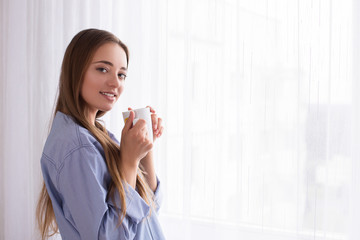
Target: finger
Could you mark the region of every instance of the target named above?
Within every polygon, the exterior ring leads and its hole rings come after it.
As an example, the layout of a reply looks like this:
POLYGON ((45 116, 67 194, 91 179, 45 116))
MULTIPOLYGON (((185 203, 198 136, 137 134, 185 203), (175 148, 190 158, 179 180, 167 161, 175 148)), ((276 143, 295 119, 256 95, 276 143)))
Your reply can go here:
POLYGON ((161 137, 164 130, 164 127, 161 127, 157 135, 157 138, 161 137))
POLYGON ((149 108, 151 113, 155 113, 155 108, 154 110, 151 106, 147 106, 145 107, 149 108))
POLYGON ((154 127, 154 134, 157 135, 158 134, 160 129, 162 125, 162 123, 161 125, 162 119, 161 118, 157 118, 157 124, 155 129, 154 127))
POLYGON ((161 128, 162 126, 162 119, 160 118, 158 118, 157 128, 158 132, 157 130, 158 133, 161 128))
POLYGON ((134 126, 133 125, 134 129, 139 130, 147 129, 146 122, 144 119, 136 119, 138 120, 134 126))
POLYGON ((129 130, 132 126, 132 125, 134 118, 135 114, 132 110, 130 113, 130 114, 125 123, 124 129, 127 130, 129 130))
POLYGON ((154 141, 161 137, 164 129, 164 127, 160 127, 156 132, 155 134, 154 132, 154 137, 153 138, 154 140, 152 141, 156 142, 154 141))
POLYGON ((160 137, 162 135, 163 127, 162 127, 160 128, 159 128, 156 134, 156 137, 160 137))
POLYGON ((129 111, 134 110, 130 107, 128 107, 128 109, 129 111))
POLYGON ((152 114, 151 116, 152 124, 152 128, 154 132, 158 127, 158 119, 156 114, 152 114))

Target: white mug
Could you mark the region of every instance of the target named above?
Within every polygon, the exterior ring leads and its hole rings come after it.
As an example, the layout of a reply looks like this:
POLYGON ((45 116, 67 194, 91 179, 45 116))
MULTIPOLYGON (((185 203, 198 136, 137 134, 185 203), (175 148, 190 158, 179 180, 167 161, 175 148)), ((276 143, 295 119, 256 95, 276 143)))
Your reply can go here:
MULTIPOLYGON (((146 108, 143 108, 132 110, 135 114, 134 121, 133 119, 133 124, 134 126, 139 119, 143 119, 146 121, 149 137, 152 142, 153 140, 153 135, 152 124, 150 108, 146 108)), ((123 115, 124 122, 126 122, 130 115, 130 111, 127 111, 122 113, 123 115)))

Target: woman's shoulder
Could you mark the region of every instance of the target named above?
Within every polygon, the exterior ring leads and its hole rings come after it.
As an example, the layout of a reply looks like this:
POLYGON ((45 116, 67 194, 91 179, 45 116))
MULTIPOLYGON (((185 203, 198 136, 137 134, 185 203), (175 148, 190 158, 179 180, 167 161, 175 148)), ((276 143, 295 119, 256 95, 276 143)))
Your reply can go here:
POLYGON ((65 158, 69 154, 72 152, 82 148, 97 148, 97 141, 91 134, 88 130, 76 123, 72 117, 61 112, 57 112, 54 118, 52 125, 51 130, 46 141, 43 152, 48 158, 60 160, 65 158))
POLYGON ((61 112, 57 112, 55 116, 51 131, 49 136, 51 135, 56 138, 61 142, 69 142, 75 146, 73 147, 77 147, 85 145, 92 145, 97 141, 87 129, 79 125, 72 117, 61 112))

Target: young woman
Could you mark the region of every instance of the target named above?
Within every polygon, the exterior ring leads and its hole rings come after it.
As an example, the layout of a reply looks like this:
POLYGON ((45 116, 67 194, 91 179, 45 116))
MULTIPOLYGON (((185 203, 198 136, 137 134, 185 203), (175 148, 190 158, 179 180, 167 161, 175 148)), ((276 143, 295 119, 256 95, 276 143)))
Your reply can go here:
POLYGON ((129 56, 128 49, 119 39, 109 32, 95 29, 88 29, 80 32, 73 38, 66 50, 62 64, 59 87, 59 93, 52 127, 44 147, 41 163, 44 180, 44 184, 38 204, 37 214, 42 240, 59 230, 63 240, 122 239, 164 239, 157 217, 157 212, 160 205, 160 184, 155 173, 152 150, 154 141, 162 135, 163 130, 162 121, 151 107, 153 130, 153 142, 149 139, 145 120, 140 120, 133 126, 134 112, 132 112, 123 129, 120 143, 97 119, 111 110, 123 91, 128 66, 129 56))

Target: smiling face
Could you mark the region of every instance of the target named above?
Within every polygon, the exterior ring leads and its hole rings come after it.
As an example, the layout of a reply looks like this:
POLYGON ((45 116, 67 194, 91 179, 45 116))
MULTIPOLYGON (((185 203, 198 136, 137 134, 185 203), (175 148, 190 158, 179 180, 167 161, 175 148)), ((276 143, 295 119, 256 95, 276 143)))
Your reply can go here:
POLYGON ((112 109, 115 103, 124 89, 124 83, 127 72, 127 57, 125 52, 117 43, 106 43, 99 48, 95 53, 93 58, 88 68, 85 73, 80 93, 86 104, 88 118, 93 124, 95 121, 96 114, 99 110, 105 112, 106 112, 112 109))

